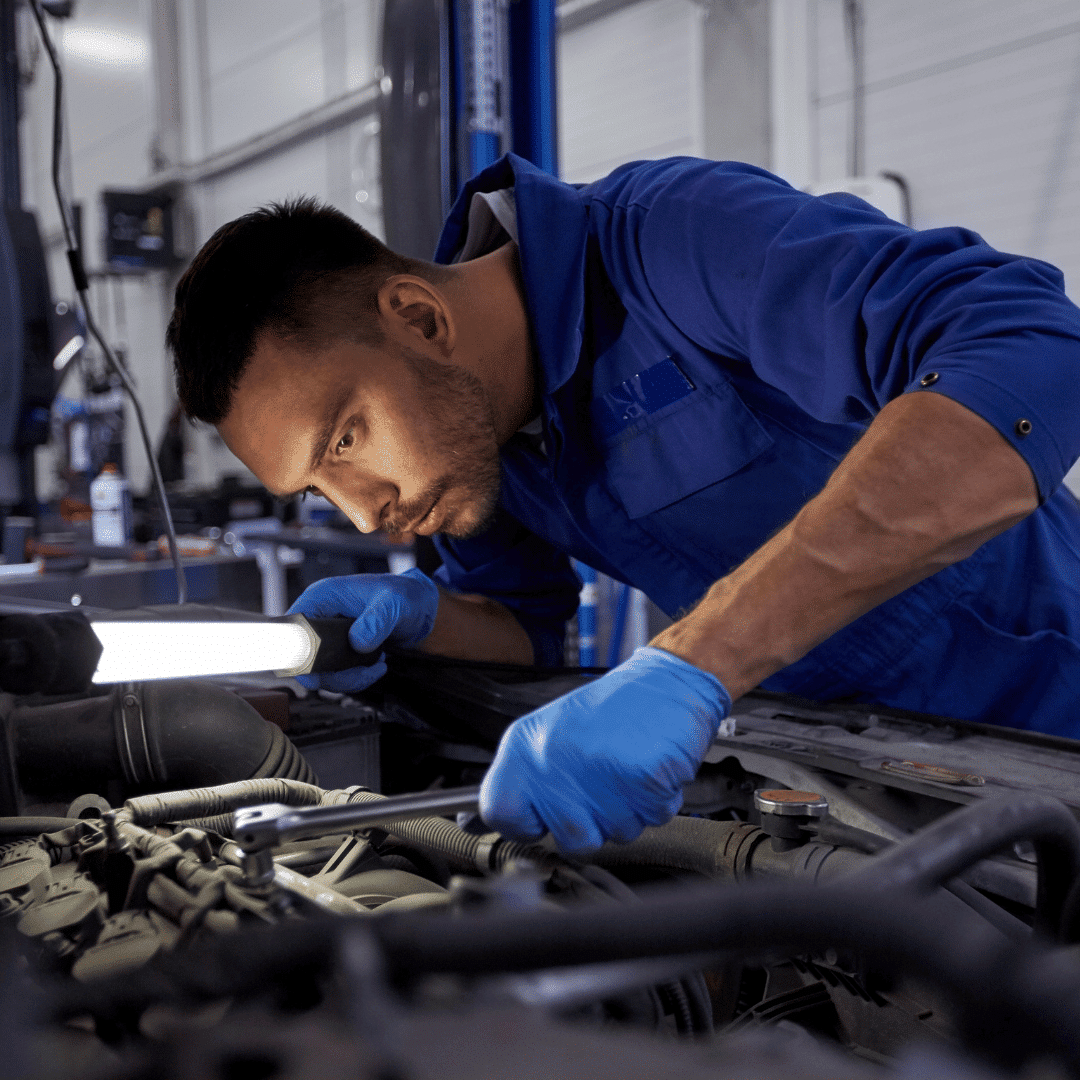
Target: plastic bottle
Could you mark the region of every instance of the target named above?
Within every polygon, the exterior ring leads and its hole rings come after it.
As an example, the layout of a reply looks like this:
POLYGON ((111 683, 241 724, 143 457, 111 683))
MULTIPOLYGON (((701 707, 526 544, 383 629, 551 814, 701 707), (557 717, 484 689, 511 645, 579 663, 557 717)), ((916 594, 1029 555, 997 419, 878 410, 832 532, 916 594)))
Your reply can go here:
POLYGON ((92 532, 94 544, 101 546, 122 546, 130 541, 132 533, 132 507, 130 489, 127 481, 113 463, 106 463, 99 475, 90 485, 90 499, 92 511, 92 532))

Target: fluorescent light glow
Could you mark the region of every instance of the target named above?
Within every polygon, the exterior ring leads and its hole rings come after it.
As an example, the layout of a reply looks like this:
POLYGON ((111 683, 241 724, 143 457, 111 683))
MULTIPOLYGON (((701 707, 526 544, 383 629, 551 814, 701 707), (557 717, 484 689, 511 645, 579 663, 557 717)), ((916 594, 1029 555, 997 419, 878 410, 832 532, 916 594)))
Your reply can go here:
POLYGON ((63 48, 71 57, 90 62, 114 66, 133 66, 147 63, 148 51, 146 41, 136 35, 120 30, 102 27, 69 26, 64 29, 63 48))
POLYGON ((85 344, 85 339, 80 335, 76 335, 70 339, 58 353, 54 359, 53 364, 54 369, 58 371, 62 370, 67 364, 85 344))
POLYGON ((101 621, 92 623, 94 632, 103 645, 103 652, 93 679, 97 684, 265 671, 302 671, 311 660, 314 646, 312 635, 301 625, 293 623, 101 621))

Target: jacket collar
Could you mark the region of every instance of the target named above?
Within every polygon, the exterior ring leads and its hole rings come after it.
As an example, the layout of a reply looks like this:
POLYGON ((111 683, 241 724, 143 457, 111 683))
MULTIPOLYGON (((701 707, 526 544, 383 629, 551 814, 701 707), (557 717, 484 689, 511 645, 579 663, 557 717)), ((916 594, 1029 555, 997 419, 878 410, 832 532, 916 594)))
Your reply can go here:
POLYGON ((464 243, 473 194, 514 186, 519 236, 518 243, 527 312, 545 392, 550 394, 563 387, 577 367, 582 341, 587 212, 579 191, 515 155, 508 153, 466 183, 445 222, 434 261, 448 264, 464 243))

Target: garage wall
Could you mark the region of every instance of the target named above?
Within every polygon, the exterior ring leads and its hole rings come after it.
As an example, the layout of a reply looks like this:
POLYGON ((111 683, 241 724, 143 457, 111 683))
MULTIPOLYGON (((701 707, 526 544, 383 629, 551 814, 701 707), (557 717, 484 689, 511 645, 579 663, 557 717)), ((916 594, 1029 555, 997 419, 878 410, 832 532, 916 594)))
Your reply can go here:
MULTIPOLYGON (((865 0, 866 172, 897 171, 909 181, 917 226, 962 222, 1005 249, 1040 256, 1062 266, 1073 298, 1080 297, 1080 14, 1074 0, 865 0)), ((846 171, 852 99, 850 50, 839 0, 563 0, 559 59, 560 151, 563 176, 574 181, 589 181, 624 160, 677 152, 769 164, 798 184, 840 176, 846 171)), ((135 186, 179 163, 203 162, 372 83, 377 74, 380 3, 371 0, 78 0, 75 19, 51 23, 59 40, 86 30, 110 31, 131 47, 105 62, 67 51, 71 187, 84 206, 90 268, 101 267, 98 192, 105 186, 135 186), (180 108, 164 116, 155 89, 154 58, 175 51, 180 108), (171 41, 161 38, 161 12, 175 6, 176 33, 171 41)), ((191 186, 183 217, 192 252, 219 224, 266 201, 302 192, 320 195, 379 234, 377 134, 370 117, 326 131, 191 186)), ((161 339, 176 276, 157 273, 99 290, 101 320, 125 341, 155 436, 171 407, 171 378, 161 339), (112 322, 119 293, 124 324, 112 322)), ((25 93, 24 184, 27 204, 38 208, 47 239, 59 233, 47 181, 51 77, 29 44, 22 65, 32 80, 25 93)), ((208 431, 191 438, 190 474, 206 482, 239 466, 208 431)), ((54 241, 53 288, 59 297, 71 296, 66 267, 54 241)), ((132 448, 129 470, 136 485, 146 482, 141 450, 132 448)))
MULTIPOLYGON (((241 146, 371 83, 377 78, 381 6, 373 0, 325 0, 304 3, 282 0, 179 0, 179 60, 186 89, 184 127, 187 162, 199 162, 241 146)), ((378 126, 375 118, 367 117, 326 132, 299 139, 286 149, 270 153, 189 187, 196 250, 220 225, 263 204, 297 195, 314 195, 336 207, 382 237, 378 182, 378 126)), ((189 432, 186 471, 192 481, 211 484, 222 474, 247 472, 211 429, 198 427, 189 432)))
MULTIPOLYGON (((905 174, 912 186, 916 223, 922 227, 961 222, 978 230, 996 247, 1049 259, 1064 269, 1073 295, 1080 298, 1080 7, 1072 0, 953 0, 949 2, 866 0, 866 172, 892 169, 905 174)), ((815 169, 819 179, 844 173, 851 103, 850 62, 845 40, 842 0, 816 0, 814 37, 810 44, 817 79, 815 169)))
MULTIPOLYGON (((98 195, 104 187, 126 187, 149 174, 154 153, 155 105, 151 73, 152 51, 145 0, 81 0, 76 19, 47 22, 63 62, 67 113, 64 175, 68 192, 82 206, 83 236, 95 312, 110 341, 125 355, 153 432, 161 430, 170 406, 166 362, 161 339, 166 312, 159 276, 105 280, 93 276, 101 270, 103 224, 98 195)), ((29 10, 19 9, 20 64, 24 78, 22 141, 23 193, 25 206, 36 211, 48 254, 52 290, 57 300, 73 300, 74 290, 63 251, 59 220, 50 185, 52 75, 29 10)), ((56 454, 51 446, 38 450, 38 497, 50 498, 56 489, 56 454)), ((148 473, 144 454, 133 439, 128 454, 128 470, 137 485, 145 484, 148 473)), ((128 408, 128 431, 135 433, 135 419, 128 408)), ((63 392, 74 391, 73 380, 63 392)))
POLYGON ((590 182, 629 160, 682 154, 701 155, 704 151, 702 7, 691 0, 644 0, 562 33, 559 42, 559 147, 561 176, 572 182, 590 182))
MULTIPOLYGON (((864 0, 865 70, 865 174, 875 175, 884 169, 902 174, 910 185, 915 226, 924 228, 953 223, 971 227, 1000 249, 1046 259, 1063 270, 1069 295, 1080 301, 1080 8, 1074 0, 906 0, 864 0)), ((788 77, 800 59, 791 39, 805 26, 805 116, 798 117, 798 90, 773 103, 775 127, 787 131, 787 142, 775 148, 775 160, 790 167, 794 180, 819 180, 844 176, 849 158, 853 101, 851 52, 843 0, 773 0, 779 25, 785 19, 789 36, 774 43, 774 63, 785 57, 788 77)), ((1069 483, 1080 492, 1080 471, 1074 470, 1069 483)))
MULTIPOLYGON (((78 0, 73 19, 48 22, 64 60, 68 122, 68 191, 84 208, 87 267, 93 274, 103 267, 99 194, 106 187, 131 188, 154 183, 180 164, 191 166, 244 145, 375 80, 381 5, 370 0, 78 0), (154 70, 172 59, 175 79, 158 89, 154 70), (175 11, 171 35, 163 10, 175 11), (161 99, 179 95, 179 105, 161 99)), ((179 214, 180 241, 190 255, 222 223, 263 203, 296 194, 314 194, 335 205, 379 235, 382 229, 378 193, 377 124, 368 117, 295 142, 291 147, 188 186, 179 214)), ((155 440, 173 407, 172 378, 162 340, 178 273, 156 273, 93 284, 97 317, 111 340, 125 350, 155 440)), ((24 94, 23 152, 24 202, 37 213, 51 252, 52 289, 59 299, 73 295, 48 181, 52 81, 28 11, 22 11, 23 70, 30 80, 24 94)), ((214 482, 222 473, 245 471, 210 429, 189 431, 188 475, 197 482, 214 482)), ((130 416, 127 472, 137 489, 148 485, 148 468, 130 416)), ((39 496, 52 495, 53 456, 45 449, 39 459, 39 496)))
MULTIPOLYGON (((301 4, 288 0, 183 0, 181 51, 188 83, 195 84, 197 116, 185 124, 192 131, 191 148, 202 158, 238 145, 373 81, 378 60, 379 7, 374 1, 330 0, 301 4)), ((364 122, 306 141, 289 152, 281 153, 205 185, 200 231, 206 235, 223 222, 270 199, 298 193, 318 194, 370 228, 382 228, 378 212, 355 200, 357 170, 370 154, 370 122, 364 122)))

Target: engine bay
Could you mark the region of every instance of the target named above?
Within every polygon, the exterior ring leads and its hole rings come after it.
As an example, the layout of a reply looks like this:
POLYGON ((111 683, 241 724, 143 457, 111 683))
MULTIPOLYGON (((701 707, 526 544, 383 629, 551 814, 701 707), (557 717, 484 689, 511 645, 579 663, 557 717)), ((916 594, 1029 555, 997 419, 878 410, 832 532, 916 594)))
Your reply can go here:
POLYGON ((479 665, 403 653, 390 656, 390 673, 364 695, 296 694, 280 686, 185 680, 120 685, 77 696, 2 695, 5 750, 0 827, 0 915, 7 1075, 54 1080, 324 1078, 779 1077, 1065 1077, 1080 1075, 1080 830, 1076 823, 1080 744, 1050 736, 755 692, 737 702, 674 820, 627 844, 608 844, 584 860, 498 836, 470 811, 395 818, 268 845, 255 860, 236 825, 256 808, 376 813, 412 792, 434 804, 480 782, 501 733, 512 720, 598 673, 479 665))

